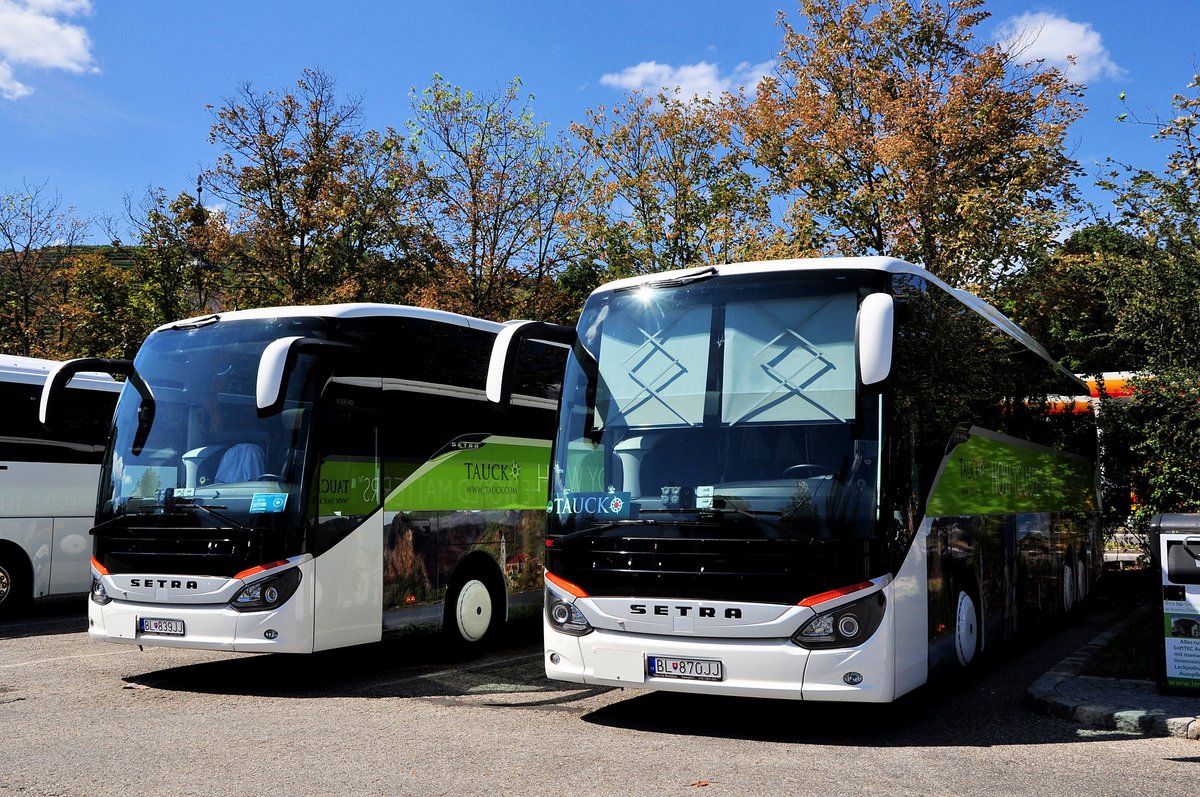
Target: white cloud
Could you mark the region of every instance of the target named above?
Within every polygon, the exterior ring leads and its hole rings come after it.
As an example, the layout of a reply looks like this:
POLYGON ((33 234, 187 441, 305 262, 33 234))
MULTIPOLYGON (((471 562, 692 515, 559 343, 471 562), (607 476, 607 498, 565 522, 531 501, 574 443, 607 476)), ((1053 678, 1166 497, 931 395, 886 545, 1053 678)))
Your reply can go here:
POLYGON ((0 0, 0 97, 11 100, 32 94, 32 88, 17 79, 14 67, 26 67, 63 70, 74 73, 97 72, 91 53, 91 43, 85 28, 64 22, 61 18, 91 13, 92 0, 0 0))
POLYGON ((722 75, 717 65, 704 61, 689 65, 673 66, 652 61, 645 61, 616 73, 604 74, 600 79, 601 85, 633 91, 657 92, 661 90, 672 91, 678 89, 684 97, 714 95, 744 87, 753 91, 759 80, 772 71, 773 65, 770 61, 758 64, 739 63, 730 74, 722 75))
POLYGON ((32 89, 27 86, 16 79, 11 68, 8 63, 0 61, 0 97, 10 100, 15 100, 32 93, 32 89))
POLYGON ((1112 59, 1099 34, 1090 24, 1077 22, 1046 12, 1024 14, 1005 20, 997 31, 997 39, 1014 53, 1031 60, 1040 59, 1061 70, 1073 81, 1088 82, 1097 78, 1116 78, 1125 73, 1112 59))

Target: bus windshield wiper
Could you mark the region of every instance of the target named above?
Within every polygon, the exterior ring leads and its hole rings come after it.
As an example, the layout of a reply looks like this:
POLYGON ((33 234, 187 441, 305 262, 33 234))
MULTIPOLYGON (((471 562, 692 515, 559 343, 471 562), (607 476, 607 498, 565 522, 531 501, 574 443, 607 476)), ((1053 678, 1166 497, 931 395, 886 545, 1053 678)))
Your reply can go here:
POLYGON ((193 498, 166 496, 161 503, 151 504, 138 507, 137 514, 145 515, 158 513, 177 514, 187 514, 187 510, 198 510, 216 519, 222 523, 238 531, 247 532, 253 531, 253 527, 245 525, 217 510, 218 509, 227 509, 227 506, 212 506, 196 503, 193 498))
POLYGON ((239 531, 246 532, 252 531, 254 529, 235 520, 226 514, 216 511, 216 509, 228 509, 224 506, 216 507, 195 503, 194 499, 184 499, 176 499, 176 506, 191 507, 200 510, 239 531))

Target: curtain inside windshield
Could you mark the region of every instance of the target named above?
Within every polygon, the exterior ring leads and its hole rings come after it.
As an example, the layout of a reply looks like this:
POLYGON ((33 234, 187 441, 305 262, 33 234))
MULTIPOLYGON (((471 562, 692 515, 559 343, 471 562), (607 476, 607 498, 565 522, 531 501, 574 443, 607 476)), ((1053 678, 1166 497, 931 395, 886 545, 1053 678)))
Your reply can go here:
POLYGON ((847 421, 854 419, 855 397, 854 341, 856 295, 847 293, 685 306, 641 293, 619 299, 601 334, 600 381, 597 394, 597 429, 615 425, 636 428, 702 426, 715 407, 708 398, 713 387, 720 388, 720 423, 726 425, 789 422, 847 421))
POLYGON ((722 422, 729 424, 791 421, 846 421, 854 418, 855 392, 854 343, 856 296, 844 293, 827 296, 801 297, 728 304, 724 333, 722 422))

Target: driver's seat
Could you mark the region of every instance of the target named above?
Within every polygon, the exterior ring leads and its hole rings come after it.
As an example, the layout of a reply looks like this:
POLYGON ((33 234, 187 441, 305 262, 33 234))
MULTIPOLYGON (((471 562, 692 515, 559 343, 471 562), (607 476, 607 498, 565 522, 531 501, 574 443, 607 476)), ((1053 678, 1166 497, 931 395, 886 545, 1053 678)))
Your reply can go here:
POLYGON ((227 483, 251 481, 264 473, 264 454, 261 446, 251 443, 240 443, 232 446, 224 452, 212 481, 214 483, 227 483))

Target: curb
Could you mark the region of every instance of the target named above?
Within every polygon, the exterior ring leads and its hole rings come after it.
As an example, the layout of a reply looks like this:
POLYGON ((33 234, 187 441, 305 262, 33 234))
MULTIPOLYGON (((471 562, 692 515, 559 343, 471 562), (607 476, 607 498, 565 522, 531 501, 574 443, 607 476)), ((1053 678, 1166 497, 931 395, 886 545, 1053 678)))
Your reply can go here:
POLYGON ((1151 737, 1174 737, 1200 741, 1200 698, 1159 695, 1155 682, 1146 680, 1119 679, 1079 675, 1087 662, 1134 622, 1148 622, 1149 607, 1137 611, 1062 660, 1028 688, 1027 695, 1034 708, 1048 715, 1072 721, 1085 728, 1109 730, 1151 737))

